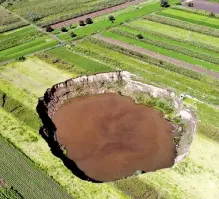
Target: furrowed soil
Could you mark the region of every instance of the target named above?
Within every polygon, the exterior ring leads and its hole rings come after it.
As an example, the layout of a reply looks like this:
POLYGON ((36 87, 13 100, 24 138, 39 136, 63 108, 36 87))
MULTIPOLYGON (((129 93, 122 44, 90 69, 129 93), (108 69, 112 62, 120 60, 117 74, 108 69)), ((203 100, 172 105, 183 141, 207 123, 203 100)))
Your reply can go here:
POLYGON ((173 166, 176 153, 174 142, 173 144, 172 125, 163 118, 162 114, 153 108, 142 105, 137 105, 131 98, 112 93, 99 95, 78 97, 73 99, 68 103, 64 104, 55 114, 52 119, 57 128, 56 135, 58 141, 67 151, 67 156, 77 164, 78 168, 84 172, 89 177, 98 181, 111 181, 132 175, 138 170, 147 172, 169 167, 173 166))

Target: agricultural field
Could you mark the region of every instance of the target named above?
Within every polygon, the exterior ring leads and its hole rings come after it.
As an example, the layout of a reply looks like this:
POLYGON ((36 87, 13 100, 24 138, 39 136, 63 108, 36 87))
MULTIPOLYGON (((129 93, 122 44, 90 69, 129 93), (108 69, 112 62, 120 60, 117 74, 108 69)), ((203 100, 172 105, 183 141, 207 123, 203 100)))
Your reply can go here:
POLYGON ((52 38, 40 31, 31 26, 25 26, 25 27, 0 34, 0 62, 1 62, 13 59, 42 50, 46 48, 50 48, 58 44, 56 40, 52 38))
MULTIPOLYGON (((167 199, 218 199, 219 191, 219 82, 219 16, 211 17, 209 13, 176 5, 165 8, 160 8, 160 2, 156 0, 146 1, 93 19, 93 23, 82 27, 77 26, 67 27, 68 32, 62 32, 59 28, 49 33, 33 24, 33 22, 40 26, 45 26, 126 2, 126 0, 111 1, 107 0, 66 0, 62 1, 23 0, 19 1, 4 1, 0 10, 1 15, 6 16, 0 26, 0 179, 5 180, 5 186, 0 187, 0 199, 38 199, 42 198, 107 199, 154 199, 158 198, 167 199), (59 158, 53 155, 48 145, 39 133, 41 122, 36 111, 36 107, 39 97, 43 96, 46 90, 55 84, 78 76, 119 70, 126 70, 136 75, 141 82, 170 89, 180 95, 185 94, 184 103, 196 110, 198 118, 197 133, 191 147, 190 153, 186 159, 170 168, 134 176, 114 182, 97 184, 82 180, 71 173, 59 158), (16 17, 19 15, 25 18, 31 25, 16 17), (111 14, 116 18, 113 23, 108 19, 111 14), (71 37, 70 32, 74 32, 77 36, 71 37), (5 9, 9 9, 12 13, 5 9)), ((179 1, 172 0, 169 4, 174 4, 179 1)))
POLYGON ((0 6, 0 33, 2 33, 6 31, 12 30, 17 28, 22 27, 26 25, 28 25, 28 23, 27 22, 22 20, 17 16, 15 14, 11 13, 7 10, 4 7, 0 6))
POLYGON ((66 0, 57 2, 56 0, 49 1, 45 1, 39 0, 30 1, 24 0, 26 1, 16 1, 11 5, 6 7, 12 11, 17 13, 26 19, 35 22, 40 26, 44 26, 52 24, 69 19, 80 16, 113 6, 127 2, 127 0, 116 0, 112 1, 108 0, 66 0))

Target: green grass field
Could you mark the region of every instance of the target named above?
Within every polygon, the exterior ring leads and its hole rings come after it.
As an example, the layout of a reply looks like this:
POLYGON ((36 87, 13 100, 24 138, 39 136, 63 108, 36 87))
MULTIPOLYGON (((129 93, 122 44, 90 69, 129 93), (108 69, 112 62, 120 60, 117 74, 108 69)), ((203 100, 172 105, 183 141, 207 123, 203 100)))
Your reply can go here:
POLYGON ((46 35, 45 35, 41 32, 30 26, 29 26, 22 28, 15 31, 8 32, 0 34, 0 46, 1 44, 0 51, 0 62, 1 62, 13 59, 33 53, 37 51, 38 51, 55 46, 59 43, 58 42, 52 38, 46 35))
MULTIPOLYGON (((101 41, 91 35, 95 33, 127 43, 215 71, 219 71, 219 37, 211 36, 209 30, 214 29, 216 35, 219 28, 219 17, 208 17, 209 13, 204 13, 196 11, 187 11, 176 7, 162 9, 158 0, 150 0, 138 5, 133 6, 111 13, 117 19, 112 24, 108 19, 109 14, 93 19, 94 23, 81 28, 77 27, 73 31, 77 34, 77 38, 71 38, 69 33, 62 34, 56 31, 57 36, 64 41, 70 41, 62 46, 55 46, 59 43, 53 37, 35 29, 32 25, 5 32, 0 34, 0 62, 15 59, 21 56, 26 56, 26 61, 16 61, 0 66, 0 178, 6 182, 6 187, 0 189, 0 199, 29 199, 71 198, 78 199, 213 199, 218 199, 219 189, 219 99, 219 80, 169 63, 165 61, 161 64, 159 60, 138 53, 124 48, 101 41), (97 184, 82 180, 75 176, 66 168, 61 160, 52 154, 48 145, 38 132, 41 125, 41 122, 36 112, 36 107, 39 97, 43 96, 44 92, 53 85, 77 76, 117 70, 126 70, 136 75, 141 82, 170 89, 179 94, 185 94, 189 96, 184 99, 184 104, 196 110, 198 118, 197 134, 192 144, 190 153, 186 159, 171 168, 148 173, 109 183, 97 184), (189 27, 180 28, 175 24, 168 25, 160 22, 144 19, 148 14, 160 17, 168 17, 168 24, 172 19, 188 23, 189 27), (204 27, 206 34, 197 29, 191 28, 191 24, 204 27), (145 39, 140 40, 135 36, 140 33, 145 39), (72 44, 71 40, 81 39, 72 44)), ((108 0, 78 0, 73 3, 73 0, 51 1, 33 0, 35 1, 13 1, 11 6, 4 2, 3 6, 22 15, 30 21, 42 25, 62 20, 120 2, 125 0, 119 0, 112 2, 108 0)), ((8 28, 17 21, 4 8, 0 7, 1 16, 6 16, 8 28)), ((170 5, 179 1, 171 0, 170 5)), ((0 19, 0 33, 2 27, 0 19)))
POLYGON ((177 19, 184 21, 187 21, 195 24, 207 26, 212 28, 216 28, 219 29, 219 19, 214 17, 206 16, 190 13, 187 12, 174 9, 170 9, 172 8, 168 9, 167 9, 157 13, 160 15, 161 15, 177 19))

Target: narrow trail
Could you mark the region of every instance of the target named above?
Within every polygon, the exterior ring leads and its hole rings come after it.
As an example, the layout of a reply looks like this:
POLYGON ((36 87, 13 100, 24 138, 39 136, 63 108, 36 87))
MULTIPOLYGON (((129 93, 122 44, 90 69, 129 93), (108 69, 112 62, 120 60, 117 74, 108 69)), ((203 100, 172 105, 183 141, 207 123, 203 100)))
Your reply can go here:
POLYGON ((87 18, 92 18, 107 14, 113 12, 117 11, 118 10, 123 9, 129 6, 136 5, 140 3, 145 2, 145 0, 134 0, 132 1, 126 2, 112 7, 108 8, 93 12, 89 14, 84 15, 79 17, 77 17, 61 22, 51 25, 51 27, 55 29, 56 28, 60 28, 64 26, 71 25, 73 23, 77 23, 81 20, 85 20, 87 18))
POLYGON ((148 55, 155 58, 163 61, 167 61, 177 66, 187 69, 206 75, 219 79, 219 72, 217 72, 211 71, 201 67, 201 66, 190 64, 186 62, 175 59, 158 53, 151 51, 145 49, 140 47, 136 46, 110 38, 107 38, 99 34, 92 36, 98 39, 106 42, 112 44, 129 49, 142 54, 148 55))

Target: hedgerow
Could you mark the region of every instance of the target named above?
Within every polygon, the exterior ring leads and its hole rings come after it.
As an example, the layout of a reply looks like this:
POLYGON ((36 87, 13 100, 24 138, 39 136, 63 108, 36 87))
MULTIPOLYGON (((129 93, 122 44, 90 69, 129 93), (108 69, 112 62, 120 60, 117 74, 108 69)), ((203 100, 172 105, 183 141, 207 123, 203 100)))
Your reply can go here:
POLYGON ((181 43, 185 43, 201 48, 205 48, 203 49, 209 50, 214 52, 219 53, 219 48, 214 46, 209 45, 204 43, 188 40, 183 39, 175 37, 173 37, 169 35, 160 33, 160 32, 153 31, 148 29, 143 28, 130 25, 126 24, 122 25, 125 27, 127 27, 135 30, 139 30, 138 31, 148 34, 147 33, 164 38, 170 39, 181 43))
POLYGON ((191 23, 175 19, 174 19, 167 17, 162 16, 153 14, 152 14, 144 17, 144 19, 160 23, 172 26, 181 28, 192 31, 208 35, 212 36, 219 37, 219 30, 212 28, 207 27, 195 24, 195 25, 191 23))
MULTIPOLYGON (((177 45, 170 44, 166 42, 158 41, 150 39, 150 38, 145 37, 140 41, 153 45, 170 50, 186 55, 197 58, 198 59, 207 61, 212 63, 219 64, 219 58, 214 57, 210 55, 198 52, 193 51, 187 48, 182 47, 177 45)), ((136 39, 137 39, 137 36, 135 34, 129 33, 128 32, 117 29, 114 29, 110 31, 112 32, 129 38, 136 39)))

